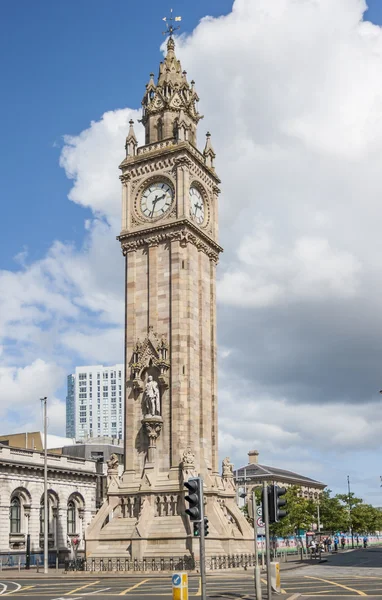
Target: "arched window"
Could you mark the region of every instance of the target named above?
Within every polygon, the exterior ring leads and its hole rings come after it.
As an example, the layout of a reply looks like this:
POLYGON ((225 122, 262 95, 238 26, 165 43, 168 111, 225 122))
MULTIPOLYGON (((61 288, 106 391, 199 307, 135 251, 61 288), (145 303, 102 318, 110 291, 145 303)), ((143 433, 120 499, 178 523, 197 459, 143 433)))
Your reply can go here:
POLYGON ((10 511, 10 533, 21 533, 21 506, 20 499, 16 496, 11 500, 10 511))
POLYGON ((70 534, 75 534, 76 532, 76 507, 74 501, 73 502, 72 500, 68 502, 67 509, 67 533, 70 534))

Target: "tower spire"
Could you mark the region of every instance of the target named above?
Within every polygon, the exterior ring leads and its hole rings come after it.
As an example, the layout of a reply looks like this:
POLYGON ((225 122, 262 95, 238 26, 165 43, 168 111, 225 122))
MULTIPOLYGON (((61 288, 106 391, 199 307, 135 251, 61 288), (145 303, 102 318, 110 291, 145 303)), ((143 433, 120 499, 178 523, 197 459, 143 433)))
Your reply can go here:
POLYGON ((186 141, 196 146, 196 132, 198 121, 202 118, 197 109, 198 96, 193 86, 188 83, 186 76, 186 71, 182 70, 181 64, 175 54, 175 44, 173 36, 174 32, 179 29, 179 25, 173 25, 181 21, 181 16, 174 16, 171 8, 170 16, 162 18, 166 25, 166 31, 162 33, 168 37, 167 44, 167 51, 164 61, 160 62, 158 79, 156 84, 151 74, 142 102, 143 110, 141 120, 145 127, 145 143, 150 144, 167 139, 172 139, 176 142, 186 141))

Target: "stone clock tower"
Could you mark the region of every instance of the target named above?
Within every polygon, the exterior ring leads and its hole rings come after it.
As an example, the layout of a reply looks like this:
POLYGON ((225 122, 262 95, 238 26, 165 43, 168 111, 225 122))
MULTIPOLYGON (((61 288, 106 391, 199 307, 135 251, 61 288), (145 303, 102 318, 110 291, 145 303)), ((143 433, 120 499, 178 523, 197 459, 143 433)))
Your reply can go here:
POLYGON ((215 155, 208 132, 203 153, 197 149, 198 99, 193 80, 189 84, 174 51, 174 39, 170 37, 167 44, 167 54, 160 66, 157 84, 152 73, 144 96, 142 122, 145 128, 145 146, 138 147, 131 120, 126 143, 126 157, 120 165, 122 188, 122 229, 119 238, 125 260, 126 295, 125 360, 126 385, 125 396, 125 461, 123 477, 118 477, 117 465, 110 460, 107 499, 87 532, 87 555, 142 558, 196 555, 197 548, 185 510, 183 481, 198 474, 203 477, 210 534, 206 541, 206 554, 221 555, 253 551, 253 531, 236 505, 232 466, 228 458, 224 460, 221 475, 218 462, 216 304, 215 288, 218 257, 222 249, 218 243, 218 208, 219 180, 214 167, 215 155))

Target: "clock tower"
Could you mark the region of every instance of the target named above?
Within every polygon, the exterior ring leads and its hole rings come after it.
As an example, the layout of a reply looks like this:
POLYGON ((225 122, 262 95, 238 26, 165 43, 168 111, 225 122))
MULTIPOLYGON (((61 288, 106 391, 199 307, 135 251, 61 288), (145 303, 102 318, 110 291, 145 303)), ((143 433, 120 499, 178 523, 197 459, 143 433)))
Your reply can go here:
POLYGON ((206 541, 206 554, 221 555, 253 552, 253 531, 236 505, 232 466, 228 458, 224 459, 221 474, 218 462, 216 306, 216 267, 221 249, 218 243, 218 199, 220 182, 214 167, 215 155, 208 132, 203 153, 197 148, 198 98, 193 81, 189 82, 175 54, 174 39, 169 36, 165 60, 160 63, 158 80, 151 74, 142 102, 142 123, 145 129, 145 144, 139 148, 131 120, 125 147, 127 155, 120 165, 122 188, 122 229, 118 238, 125 258, 125 374, 125 459, 123 476, 119 477, 116 464, 109 463, 107 499, 87 532, 87 555, 139 558, 197 556, 197 545, 185 513, 184 480, 199 474, 203 477, 207 514, 211 531, 206 541))

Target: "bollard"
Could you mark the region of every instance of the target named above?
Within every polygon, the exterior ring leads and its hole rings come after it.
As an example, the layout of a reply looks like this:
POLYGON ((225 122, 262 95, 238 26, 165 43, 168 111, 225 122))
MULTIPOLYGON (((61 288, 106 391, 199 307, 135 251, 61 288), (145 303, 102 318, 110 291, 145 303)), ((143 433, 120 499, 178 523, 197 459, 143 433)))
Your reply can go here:
POLYGON ((188 574, 185 572, 179 572, 181 573, 176 573, 172 575, 172 596, 173 600, 188 600, 188 574))
POLYGON ((262 600, 261 580, 260 570, 260 566, 258 565, 259 564, 255 565, 255 584, 256 600, 262 600))
POLYGON ((280 567, 278 562, 272 562, 271 561, 270 566, 271 586, 273 591, 277 593, 281 593, 280 567))

